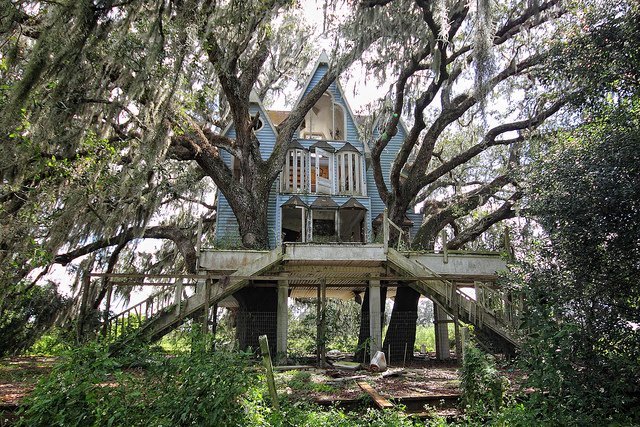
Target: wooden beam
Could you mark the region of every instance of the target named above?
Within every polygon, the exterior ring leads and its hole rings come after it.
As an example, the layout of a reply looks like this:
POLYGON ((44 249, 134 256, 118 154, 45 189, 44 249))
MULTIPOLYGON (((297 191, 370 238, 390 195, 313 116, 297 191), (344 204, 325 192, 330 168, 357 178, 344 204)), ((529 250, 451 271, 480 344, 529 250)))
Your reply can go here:
POLYGON ((362 381, 357 381, 358 386, 370 396, 373 400, 376 405, 381 409, 389 409, 393 407, 393 404, 388 400, 382 396, 366 382, 362 381))
POLYGON ((269 391, 273 406, 277 412, 279 410, 279 405, 276 387, 273 373, 273 369, 268 342, 267 336, 262 334, 259 338, 259 342, 263 358, 263 362, 266 372, 266 377, 269 391))

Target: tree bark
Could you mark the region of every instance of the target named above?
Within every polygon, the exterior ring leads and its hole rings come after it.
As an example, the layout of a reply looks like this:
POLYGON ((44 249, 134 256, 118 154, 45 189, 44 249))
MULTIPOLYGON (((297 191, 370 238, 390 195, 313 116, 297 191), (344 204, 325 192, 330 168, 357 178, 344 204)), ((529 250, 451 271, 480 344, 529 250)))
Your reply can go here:
MULTIPOLYGON (((367 344, 370 337, 369 292, 368 287, 365 291, 361 306, 360 327, 357 347, 354 355, 354 359, 356 362, 369 361, 371 357, 369 350, 369 346, 367 344)), ((381 324, 384 324, 385 304, 386 301, 387 287, 380 287, 381 320, 381 324)))
POLYGON ((407 361, 412 359, 415 342, 416 332, 416 324, 418 316, 418 302, 421 294, 408 286, 398 287, 390 320, 385 337, 383 345, 383 350, 387 356, 387 360, 397 364, 406 358, 407 361))

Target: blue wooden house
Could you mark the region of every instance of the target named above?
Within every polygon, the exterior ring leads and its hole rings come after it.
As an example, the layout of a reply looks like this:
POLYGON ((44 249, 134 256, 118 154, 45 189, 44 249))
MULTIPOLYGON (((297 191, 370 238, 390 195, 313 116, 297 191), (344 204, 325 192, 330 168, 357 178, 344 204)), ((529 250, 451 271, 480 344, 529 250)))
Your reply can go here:
MULTIPOLYGON (((339 242, 370 243, 375 241, 377 228, 380 223, 384 205, 378 194, 370 164, 369 141, 363 140, 354 114, 345 98, 341 85, 336 80, 308 113, 289 147, 285 164, 278 180, 274 183, 270 196, 270 209, 268 213, 269 241, 271 248, 287 242, 309 243, 332 243, 339 242)), ((250 114, 258 113, 262 119, 256 130, 263 158, 267 158, 273 150, 276 138, 276 127, 288 114, 282 111, 267 111, 257 97, 252 96, 250 103, 250 114)), ((240 238, 236 219, 226 199, 221 194, 218 203, 216 239, 220 244, 239 244, 240 238)), ((406 133, 406 128, 401 125, 381 156, 382 168, 387 181, 393 163, 406 133)), ((298 100, 314 87, 328 70, 328 57, 323 53, 318 60, 298 100)), ((421 215, 408 212, 403 226, 411 234, 415 233, 421 222, 421 215)), ((223 159, 232 169, 235 163, 229 153, 223 153, 223 159)), ((235 130, 231 124, 223 133, 227 136, 234 139, 235 130)))

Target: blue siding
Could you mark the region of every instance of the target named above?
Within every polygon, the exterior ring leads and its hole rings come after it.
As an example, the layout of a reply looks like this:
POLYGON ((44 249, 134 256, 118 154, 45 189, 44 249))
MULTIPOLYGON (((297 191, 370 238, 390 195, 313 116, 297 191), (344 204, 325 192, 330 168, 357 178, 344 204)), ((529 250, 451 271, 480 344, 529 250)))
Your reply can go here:
MULTIPOLYGON (((364 160, 365 147, 360 137, 354 118, 351 114, 346 100, 339 85, 335 82, 330 85, 328 90, 331 94, 335 103, 343 107, 345 114, 345 126, 346 140, 358 150, 363 155, 362 172, 365 179, 364 196, 354 196, 359 202, 367 208, 366 223, 366 229, 367 241, 372 241, 372 220, 384 210, 384 205, 378 194, 371 168, 367 169, 364 160)), ((216 227, 216 241, 230 245, 239 245, 240 241, 237 221, 225 197, 221 193, 218 202, 218 217, 216 227)), ((271 248, 280 243, 282 222, 281 213, 281 205, 291 198, 291 194, 278 194, 279 180, 274 183, 269 199, 268 221, 269 233, 269 241, 271 248)), ((272 153, 276 140, 276 132, 267 119, 267 114, 259 104, 251 103, 250 110, 252 114, 259 111, 264 123, 264 127, 257 132, 262 156, 264 160, 272 153)), ((391 167, 405 136, 405 128, 401 125, 398 130, 398 134, 393 137, 383 152, 381 158, 383 174, 388 185, 391 167)), ((328 68, 327 64, 319 64, 311 78, 309 84, 304 90, 303 94, 307 94, 319 81, 326 73, 328 68)), ((309 205, 320 195, 306 193, 298 194, 303 201, 309 205)), ((421 221, 421 215, 408 212, 409 218, 414 221, 415 225, 412 232, 416 231, 421 221)), ((331 195, 332 199, 339 205, 345 203, 351 196, 331 195)), ((335 187, 337 181, 336 156, 333 160, 332 181, 335 187)), ((300 144, 307 149, 318 140, 301 140, 300 144)), ((345 142, 335 141, 328 141, 337 151, 343 146, 345 142)), ((222 157, 226 164, 231 165, 231 156, 223 150, 222 157)), ((235 138, 235 130, 232 126, 225 135, 235 138)), ((311 172, 309 163, 307 173, 311 172)))
MULTIPOLYGON (((227 246, 240 246, 241 242, 239 234, 238 224, 234 214, 225 197, 221 193, 219 194, 216 227, 216 240, 219 244, 227 246)), ((257 135, 260 142, 260 150, 263 159, 267 159, 270 155, 275 147, 276 133, 267 119, 267 114, 260 105, 253 103, 250 106, 250 113, 253 114, 259 112, 263 122, 263 127, 257 131, 257 135)), ((274 182, 269 198, 269 202, 268 221, 270 246, 275 246, 276 238, 275 227, 276 217, 276 186, 274 182)), ((225 163, 231 167, 231 155, 222 149, 221 156, 225 163)), ((230 138, 235 138, 236 134, 235 129, 233 126, 224 134, 230 138)))
MULTIPOLYGON (((393 137, 391 139, 381 154, 380 160, 383 176, 387 187, 390 187, 390 174, 393 163, 394 162, 406 135, 404 126, 399 125, 397 134, 393 137)), ((384 211, 385 206, 379 195, 373 174, 373 168, 371 167, 367 172, 367 181, 368 193, 371 197, 372 211, 373 219, 375 217, 384 211)), ((379 137, 379 133, 376 128, 373 135, 374 142, 379 137)))

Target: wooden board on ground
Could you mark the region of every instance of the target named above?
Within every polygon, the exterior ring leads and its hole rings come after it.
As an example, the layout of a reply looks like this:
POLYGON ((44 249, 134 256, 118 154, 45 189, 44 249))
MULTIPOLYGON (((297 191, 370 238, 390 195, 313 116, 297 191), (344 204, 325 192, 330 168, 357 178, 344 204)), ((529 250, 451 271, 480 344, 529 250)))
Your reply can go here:
POLYGON ((283 365, 279 366, 274 366, 273 369, 275 371, 279 371, 298 370, 305 370, 316 369, 316 367, 311 365, 283 365))
POLYGON ((382 396, 372 387, 367 383, 363 381, 358 381, 357 383, 360 388, 368 394, 374 401, 377 406, 381 409, 388 409, 393 407, 393 404, 388 400, 382 396))

